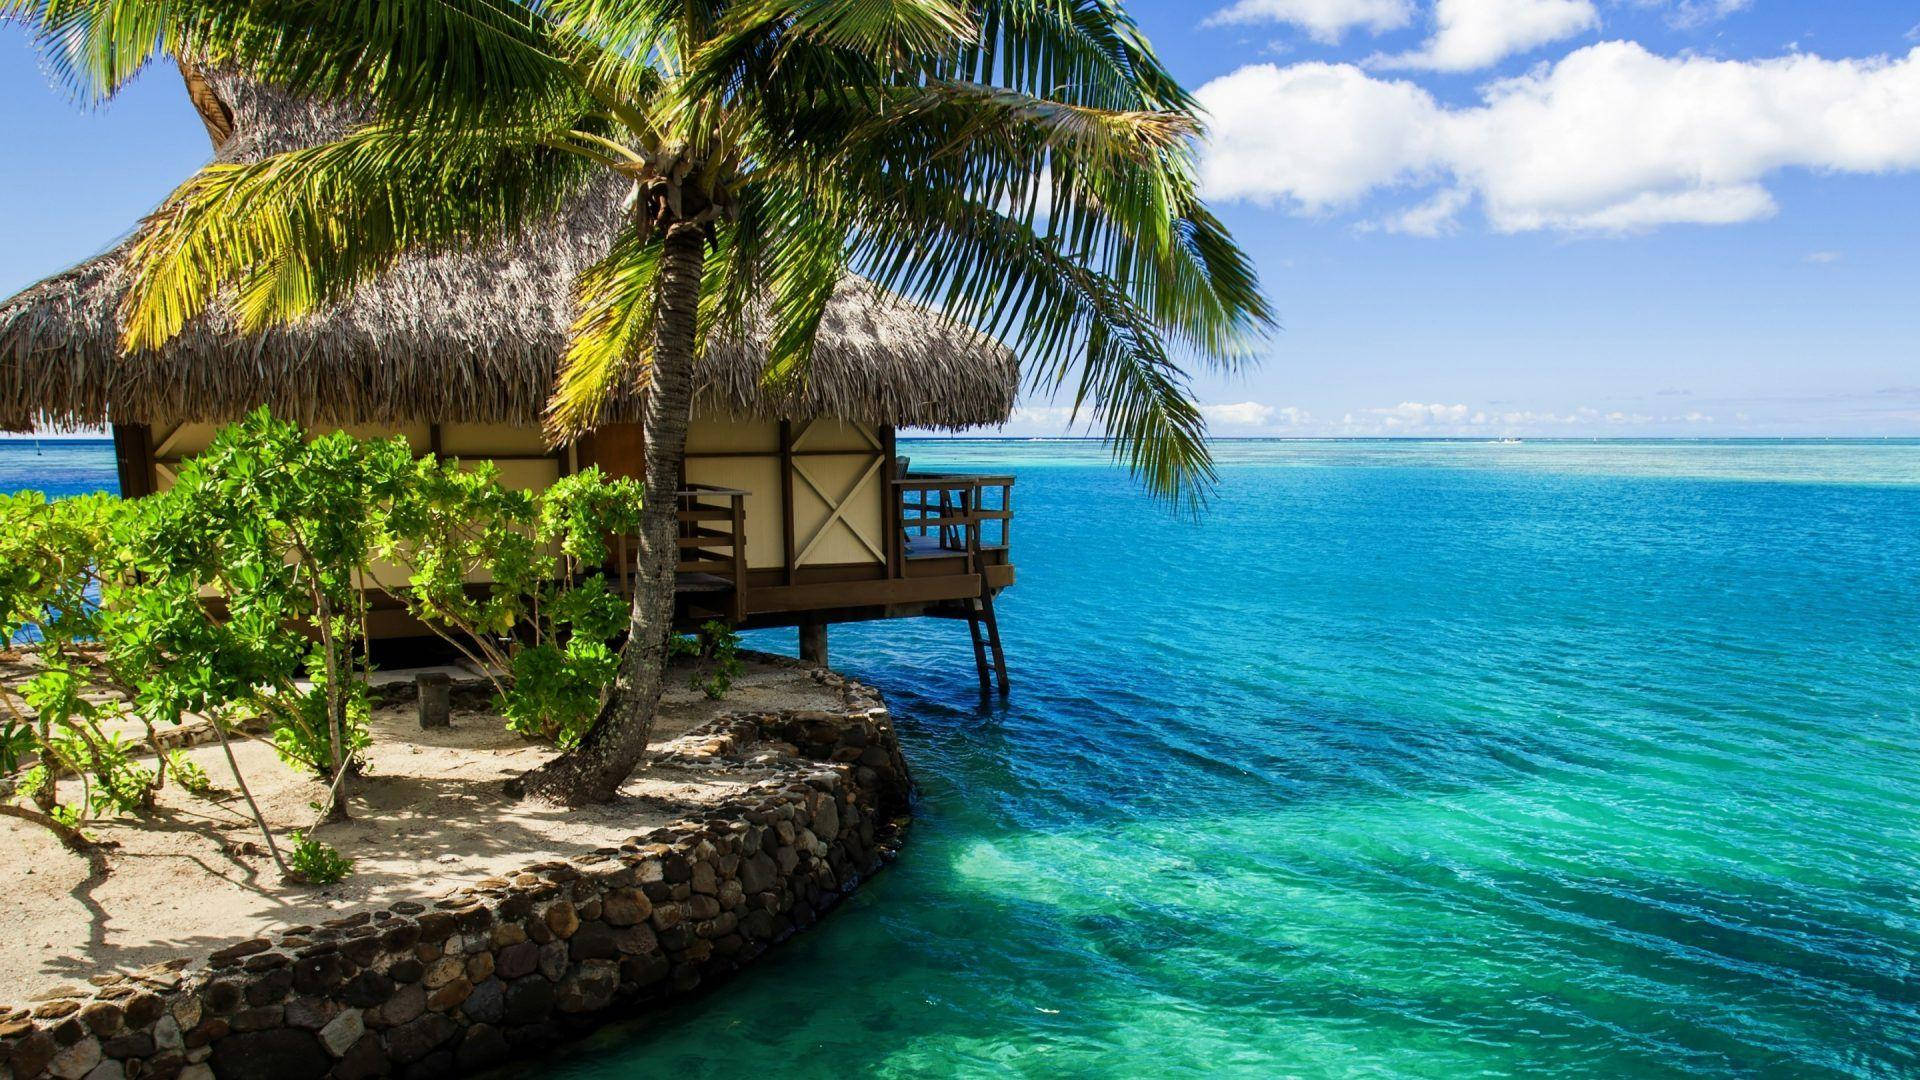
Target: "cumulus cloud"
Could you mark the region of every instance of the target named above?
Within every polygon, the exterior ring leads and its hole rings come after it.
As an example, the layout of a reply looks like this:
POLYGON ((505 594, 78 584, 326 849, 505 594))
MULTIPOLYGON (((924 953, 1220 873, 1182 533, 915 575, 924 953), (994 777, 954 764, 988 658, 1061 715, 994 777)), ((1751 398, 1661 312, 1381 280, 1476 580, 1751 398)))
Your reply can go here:
POLYGON ((1301 27, 1314 39, 1326 44, 1334 44, 1351 29, 1364 27, 1375 35, 1405 26, 1411 21, 1412 7, 1410 0, 1238 0, 1208 18, 1203 25, 1216 26, 1279 22, 1301 27))
POLYGON ((1837 263, 1843 260, 1843 253, 1837 251, 1823 250, 1808 253, 1805 257, 1805 262, 1824 265, 1837 263))
POLYGON ((1510 56, 1599 27, 1600 18, 1591 0, 1437 0, 1434 9, 1435 32, 1419 49, 1402 55, 1374 57, 1370 66, 1456 72, 1471 71, 1489 66, 1510 56))
POLYGON ((1829 60, 1805 53, 1753 62, 1655 55, 1634 42, 1604 42, 1577 50, 1558 62, 1483 87, 1479 104, 1449 107, 1412 82, 1377 77, 1352 64, 1251 65, 1204 85, 1198 95, 1214 119, 1202 171, 1208 195, 1320 214, 1343 210, 1384 191, 1445 189, 1438 203, 1399 212, 1402 232, 1438 231, 1473 198, 1497 231, 1631 232, 1675 223, 1724 224, 1766 218, 1778 208, 1762 181, 1778 169, 1801 168, 1856 174, 1920 170, 1920 48, 1903 57, 1829 60))

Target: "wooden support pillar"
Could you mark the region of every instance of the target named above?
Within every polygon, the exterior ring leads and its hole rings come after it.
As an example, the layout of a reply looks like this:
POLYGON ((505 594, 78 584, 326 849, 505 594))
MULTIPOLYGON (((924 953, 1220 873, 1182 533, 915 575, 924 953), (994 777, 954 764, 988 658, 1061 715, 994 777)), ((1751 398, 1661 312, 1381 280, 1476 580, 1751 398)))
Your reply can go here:
POLYGON ((822 621, 807 621, 801 623, 798 629, 800 659, 807 663, 825 667, 829 665, 828 640, 828 624, 822 621))

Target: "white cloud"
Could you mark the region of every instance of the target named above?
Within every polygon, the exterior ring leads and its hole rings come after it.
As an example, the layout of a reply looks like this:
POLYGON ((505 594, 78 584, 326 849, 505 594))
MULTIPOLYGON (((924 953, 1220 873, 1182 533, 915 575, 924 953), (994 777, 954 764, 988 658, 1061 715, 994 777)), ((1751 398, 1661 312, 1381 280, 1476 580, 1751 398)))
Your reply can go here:
POLYGON ((1825 265, 1837 263, 1843 260, 1843 252, 1826 250, 1810 252, 1805 257, 1806 262, 1825 265))
POLYGON ((1445 115, 1428 93, 1409 82, 1377 80, 1348 64, 1304 63, 1282 67, 1269 64, 1244 67, 1203 86, 1198 95, 1211 114, 1209 147, 1203 162, 1203 181, 1211 198, 1289 203, 1308 212, 1323 212, 1353 202, 1373 188, 1412 179, 1432 170, 1444 155, 1438 142, 1445 115))
POLYGON ((1198 95, 1214 119, 1202 177, 1209 195, 1325 215, 1387 190, 1443 186, 1443 199, 1387 216, 1405 231, 1438 230, 1473 197, 1495 229, 1627 232, 1676 223, 1723 224, 1766 218, 1778 210, 1762 181, 1782 168, 1873 174, 1920 169, 1920 48, 1904 57, 1830 60, 1803 53, 1753 62, 1658 56, 1631 42, 1606 42, 1579 49, 1553 65, 1484 86, 1477 106, 1449 107, 1412 82, 1374 77, 1352 64, 1251 65, 1204 85, 1198 95))
POLYGON ((1276 411, 1272 405, 1249 401, 1240 403, 1204 405, 1199 408, 1209 425, 1224 426, 1257 427, 1266 425, 1273 417, 1276 411))
POLYGON ((1215 26, 1278 22, 1300 26, 1315 40, 1328 44, 1336 43, 1348 30, 1363 27, 1376 34, 1406 26, 1411 21, 1412 7, 1410 0, 1238 0, 1208 18, 1202 25, 1215 26))
POLYGON ((1721 20, 1751 6, 1752 0, 1637 0, 1639 6, 1667 8, 1667 22, 1676 28, 1691 29, 1721 20))
POLYGON ((1458 188, 1451 188, 1442 191, 1423 203, 1362 226, 1365 231, 1376 229, 1421 237, 1432 238, 1456 232, 1458 225, 1458 216, 1471 202, 1472 192, 1458 188))
POLYGON ((1475 70, 1494 64, 1507 57, 1599 27, 1600 18, 1591 0, 1437 0, 1434 9, 1435 32, 1417 51, 1394 56, 1374 57, 1369 66, 1459 72, 1475 70))

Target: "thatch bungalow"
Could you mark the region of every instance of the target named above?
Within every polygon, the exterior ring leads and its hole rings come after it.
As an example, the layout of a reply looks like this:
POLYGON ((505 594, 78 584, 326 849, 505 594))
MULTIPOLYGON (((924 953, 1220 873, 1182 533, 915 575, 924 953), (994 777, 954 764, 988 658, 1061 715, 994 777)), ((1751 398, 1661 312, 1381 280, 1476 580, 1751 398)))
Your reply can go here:
MULTIPOLYGON (((373 435, 404 434, 418 453, 495 461, 507 482, 535 489, 588 464, 617 475, 641 475, 639 395, 620 396, 593 435, 561 448, 547 446, 539 423, 571 320, 570 282, 606 250, 621 193, 609 188, 591 193, 537 233, 488 248, 411 259, 340 307, 292 326, 243 337, 216 311, 154 355, 121 356, 115 308, 125 288, 125 243, 0 303, 0 428, 106 425, 114 432, 122 492, 136 497, 166 488, 181 460, 204 448, 217 427, 261 405, 310 426, 373 435)), ((894 432, 901 425, 955 430, 1005 421, 1017 391, 1017 362, 1003 345, 852 278, 841 287, 822 325, 812 374, 802 387, 774 394, 761 382, 765 353, 757 341, 737 341, 704 358, 687 448, 679 612, 690 623, 718 615, 743 626, 798 625, 805 650, 823 659, 828 622, 928 614, 967 618, 985 684, 988 655, 999 653, 991 597, 1014 580, 1007 549, 1011 477, 914 476, 895 455, 894 432)), ((328 139, 353 119, 340 105, 293 99, 235 74, 187 72, 187 88, 222 160, 244 161, 328 139)), ((389 605, 375 630, 390 637, 411 632, 403 612, 389 605)))

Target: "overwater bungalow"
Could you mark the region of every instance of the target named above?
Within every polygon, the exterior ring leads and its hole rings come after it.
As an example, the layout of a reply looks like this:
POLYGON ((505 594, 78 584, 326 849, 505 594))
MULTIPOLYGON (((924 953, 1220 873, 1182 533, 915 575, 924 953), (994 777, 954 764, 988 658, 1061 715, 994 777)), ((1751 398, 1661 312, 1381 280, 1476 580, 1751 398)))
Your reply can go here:
MULTIPOLYGON (((642 476, 641 395, 618 395, 590 437, 550 447, 539 427, 572 317, 571 282, 607 250, 622 191, 603 184, 542 229, 488 248, 411 258, 340 306, 291 326, 244 337, 216 310, 156 353, 123 357, 115 311, 126 286, 127 242, 0 303, 0 428, 107 426, 114 436, 122 493, 135 497, 166 489, 181 461, 204 449, 219 427, 262 405, 313 428, 406 438, 417 453, 493 462, 508 484, 536 490, 589 465, 616 476, 642 476)), ((968 623, 983 691, 992 672, 1007 686, 992 598, 1015 580, 1010 551, 1012 477, 913 474, 895 450, 895 429, 907 426, 952 430, 1005 422, 1019 382, 1015 358, 1005 346, 854 278, 843 282, 822 324, 812 370, 802 386, 776 391, 763 382, 764 347, 749 339, 717 348, 702 360, 680 496, 681 548, 677 614, 685 626, 718 617, 741 627, 798 626, 803 655, 824 663, 829 623, 913 616, 955 617, 968 623)), ((334 137, 355 119, 339 104, 295 99, 239 75, 185 71, 187 89, 221 160, 244 161, 334 137)), ((370 632, 388 640, 422 633, 392 597, 378 597, 370 632)), ((631 546, 623 543, 610 571, 631 588, 631 546)))

